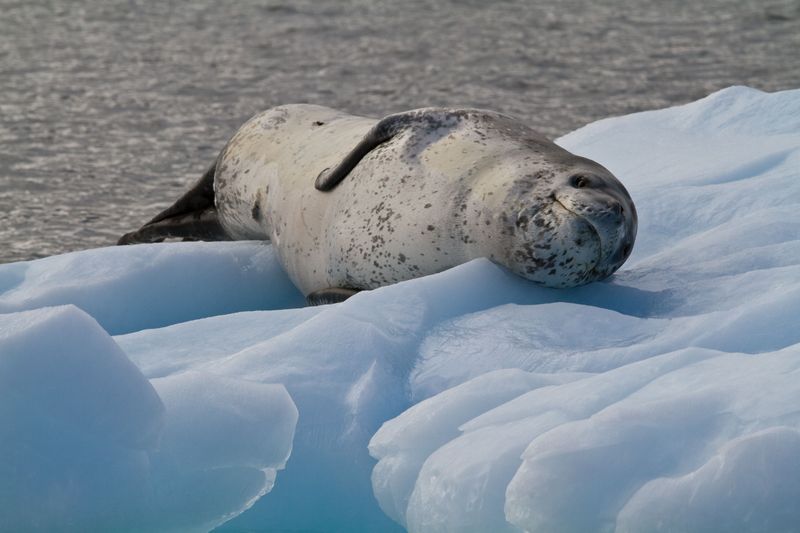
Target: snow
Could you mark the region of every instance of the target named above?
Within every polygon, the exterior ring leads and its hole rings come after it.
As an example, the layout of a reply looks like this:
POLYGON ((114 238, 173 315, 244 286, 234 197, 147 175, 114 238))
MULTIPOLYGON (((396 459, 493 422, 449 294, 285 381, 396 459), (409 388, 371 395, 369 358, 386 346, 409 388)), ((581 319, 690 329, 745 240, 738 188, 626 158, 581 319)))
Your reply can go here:
POLYGON ((357 295, 341 304, 308 309, 279 267, 271 246, 253 242, 156 244, 93 250, 0 267, 0 451, 0 529, 118 529, 121 524, 153 531, 236 530, 381 531, 796 531, 800 518, 800 260, 800 90, 772 94, 735 86, 684 106, 597 121, 558 140, 565 148, 603 163, 626 184, 639 210, 639 234, 632 258, 608 281, 570 290, 539 288, 482 259, 442 273, 357 295))

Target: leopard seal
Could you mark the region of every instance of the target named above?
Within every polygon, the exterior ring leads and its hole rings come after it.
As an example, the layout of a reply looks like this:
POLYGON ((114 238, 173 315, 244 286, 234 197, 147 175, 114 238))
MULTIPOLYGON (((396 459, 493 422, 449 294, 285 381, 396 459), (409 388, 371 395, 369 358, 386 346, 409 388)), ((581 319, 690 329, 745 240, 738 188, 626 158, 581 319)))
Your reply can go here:
POLYGON ((342 300, 353 293, 441 271, 483 256, 534 282, 549 287, 573 287, 605 278, 618 269, 631 253, 637 230, 637 213, 626 188, 601 164, 572 154, 515 119, 496 112, 477 109, 422 108, 377 119, 355 116, 322 106, 297 104, 277 107, 254 116, 235 133, 210 169, 184 196, 137 231, 122 236, 120 244, 159 241, 169 237, 206 240, 253 239, 270 240, 291 280, 313 304, 342 300))

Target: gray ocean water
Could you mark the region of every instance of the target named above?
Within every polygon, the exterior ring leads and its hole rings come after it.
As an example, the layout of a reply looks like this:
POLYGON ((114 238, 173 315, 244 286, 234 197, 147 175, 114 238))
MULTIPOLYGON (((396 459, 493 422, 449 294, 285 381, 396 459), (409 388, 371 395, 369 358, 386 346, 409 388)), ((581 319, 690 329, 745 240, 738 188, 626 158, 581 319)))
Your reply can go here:
POLYGON ((553 138, 599 118, 688 102, 729 85, 744 84, 770 91, 800 87, 800 1, 636 0, 535 2, 529 1, 401 1, 381 0, 268 2, 197 0, 190 2, 0 0, 0 263, 113 244, 120 234, 136 228, 171 202, 206 169, 238 126, 256 112, 281 103, 310 102, 375 116, 422 106, 474 106, 498 110, 518 117, 553 138))

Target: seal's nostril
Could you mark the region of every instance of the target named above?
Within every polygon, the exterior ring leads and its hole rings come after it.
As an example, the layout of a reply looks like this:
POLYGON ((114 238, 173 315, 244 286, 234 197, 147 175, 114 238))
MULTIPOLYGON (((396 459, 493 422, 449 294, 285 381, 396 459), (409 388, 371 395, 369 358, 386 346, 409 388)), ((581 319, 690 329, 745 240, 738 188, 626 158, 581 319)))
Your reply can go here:
POLYGON ((622 251, 623 257, 627 257, 631 251, 631 245, 630 243, 626 243, 624 246, 622 251))

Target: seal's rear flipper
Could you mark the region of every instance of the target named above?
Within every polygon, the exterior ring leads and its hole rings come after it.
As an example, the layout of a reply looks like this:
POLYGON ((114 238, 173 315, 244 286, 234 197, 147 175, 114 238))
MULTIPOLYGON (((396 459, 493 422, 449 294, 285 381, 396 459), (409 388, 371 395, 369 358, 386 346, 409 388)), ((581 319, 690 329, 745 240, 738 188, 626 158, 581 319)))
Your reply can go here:
POLYGON ((142 243, 160 242, 168 238, 182 238, 186 240, 204 240, 208 241, 231 240, 219 222, 214 202, 214 194, 213 185, 216 163, 197 181, 194 186, 171 206, 157 215, 140 229, 122 236, 118 241, 119 245, 142 243))
POLYGON ((119 240, 117 245, 160 242, 168 238, 181 238, 185 240, 195 240, 210 241, 231 240, 218 221, 216 209, 212 207, 202 211, 192 212, 163 219, 154 223, 148 223, 138 230, 124 235, 119 240))
POLYGON ((306 296, 307 303, 312 306, 315 306, 342 302, 360 291, 352 289, 333 287, 316 291, 315 291, 306 296))

